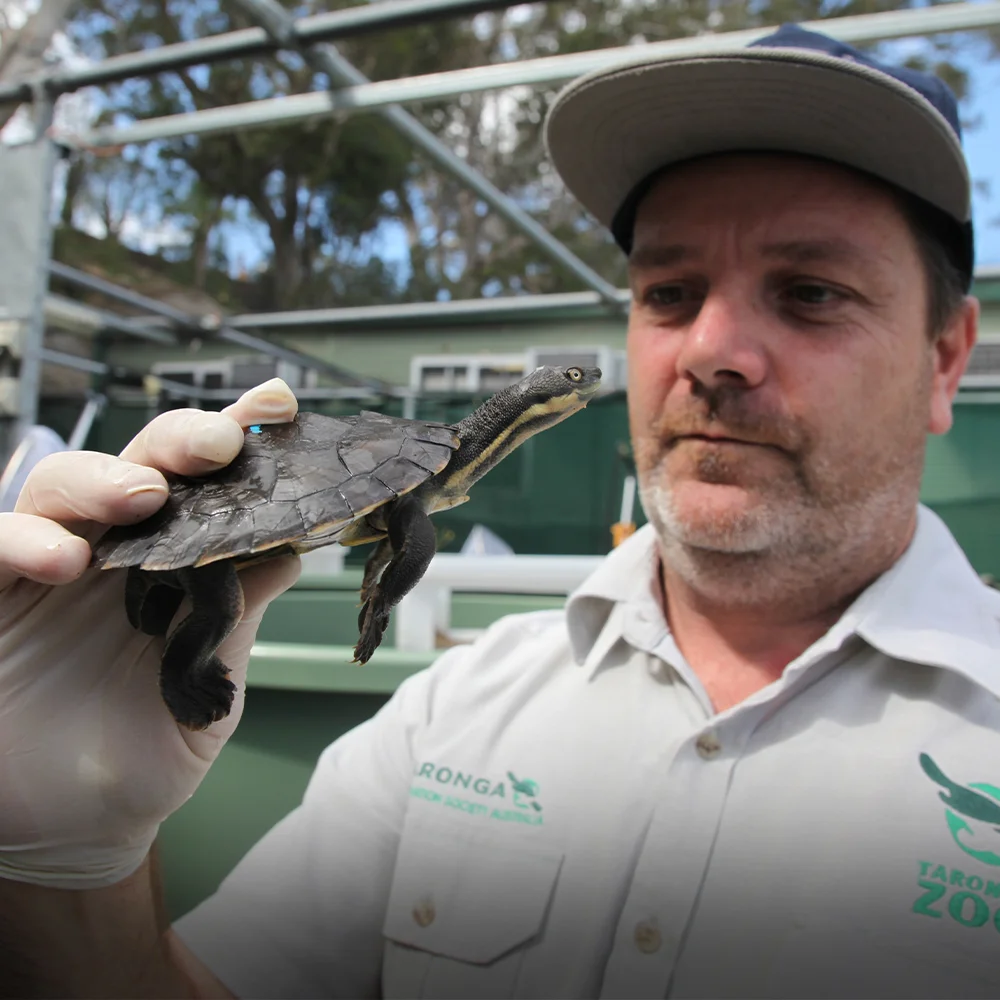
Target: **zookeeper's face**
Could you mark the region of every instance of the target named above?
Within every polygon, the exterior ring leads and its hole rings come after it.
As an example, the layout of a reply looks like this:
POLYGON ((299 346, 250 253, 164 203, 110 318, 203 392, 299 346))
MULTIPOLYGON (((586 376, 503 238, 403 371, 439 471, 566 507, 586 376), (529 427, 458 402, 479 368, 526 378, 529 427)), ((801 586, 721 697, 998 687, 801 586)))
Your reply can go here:
POLYGON ((950 427, 952 398, 971 343, 955 352, 956 337, 935 345, 927 333, 927 281, 915 238, 889 189, 859 173, 826 162, 782 154, 725 154, 685 164, 664 173, 638 207, 629 264, 632 305, 628 330, 629 412, 642 498, 648 516, 666 543, 724 553, 767 553, 819 562, 849 534, 913 523, 928 432, 943 433, 950 427))

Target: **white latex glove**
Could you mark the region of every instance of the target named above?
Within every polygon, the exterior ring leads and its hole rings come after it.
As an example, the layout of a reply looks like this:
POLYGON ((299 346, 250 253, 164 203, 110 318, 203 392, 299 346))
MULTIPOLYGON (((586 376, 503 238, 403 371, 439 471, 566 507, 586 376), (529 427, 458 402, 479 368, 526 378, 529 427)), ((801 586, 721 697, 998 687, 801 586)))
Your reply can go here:
POLYGON ((97 453, 67 452, 44 459, 30 474, 14 512, 0 514, 0 877, 62 888, 88 888, 112 884, 131 874, 143 861, 163 820, 191 796, 240 720, 248 659, 259 621, 268 603, 294 583, 300 569, 297 557, 274 559, 241 572, 247 606, 241 623, 218 651, 238 689, 230 716, 198 733, 177 726, 159 696, 158 671, 163 639, 135 631, 127 621, 123 603, 125 572, 89 569, 90 545, 108 524, 131 523, 151 515, 166 500, 166 483, 160 470, 198 476, 228 463, 239 453, 246 425, 289 421, 298 409, 292 392, 277 378, 249 392, 222 413, 178 409, 156 417, 117 458, 97 453))

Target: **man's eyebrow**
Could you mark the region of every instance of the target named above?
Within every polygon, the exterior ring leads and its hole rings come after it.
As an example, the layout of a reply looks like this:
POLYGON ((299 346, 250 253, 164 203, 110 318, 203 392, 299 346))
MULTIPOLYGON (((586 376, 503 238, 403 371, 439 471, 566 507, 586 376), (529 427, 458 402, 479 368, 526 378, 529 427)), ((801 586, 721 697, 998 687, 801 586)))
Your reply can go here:
POLYGON ((648 244, 634 247, 628 257, 628 267, 633 268, 647 268, 671 266, 685 260, 700 258, 702 253, 691 246, 680 244, 663 245, 659 244, 648 244))
POLYGON ((789 241, 769 244, 762 247, 762 254, 766 257, 782 259, 797 264, 820 262, 859 264, 866 266, 877 266, 880 257, 848 239, 834 238, 789 241))
MULTIPOLYGON (((799 264, 822 262, 861 264, 865 266, 875 266, 879 260, 878 256, 860 245, 844 238, 832 237, 821 239, 793 240, 767 244, 760 249, 763 256, 799 264)), ((684 244, 648 244, 634 247, 628 256, 628 267, 633 269, 667 267, 686 261, 701 259, 704 254, 696 247, 684 244)))

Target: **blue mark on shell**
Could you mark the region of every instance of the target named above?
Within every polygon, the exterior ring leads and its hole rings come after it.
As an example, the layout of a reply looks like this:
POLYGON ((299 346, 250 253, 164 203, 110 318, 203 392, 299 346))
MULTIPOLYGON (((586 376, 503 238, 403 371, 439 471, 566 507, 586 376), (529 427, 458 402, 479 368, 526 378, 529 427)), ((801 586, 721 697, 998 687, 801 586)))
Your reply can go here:
POLYGON ((249 427, 249 431, 254 434, 261 434, 261 425, 252 425, 249 427))

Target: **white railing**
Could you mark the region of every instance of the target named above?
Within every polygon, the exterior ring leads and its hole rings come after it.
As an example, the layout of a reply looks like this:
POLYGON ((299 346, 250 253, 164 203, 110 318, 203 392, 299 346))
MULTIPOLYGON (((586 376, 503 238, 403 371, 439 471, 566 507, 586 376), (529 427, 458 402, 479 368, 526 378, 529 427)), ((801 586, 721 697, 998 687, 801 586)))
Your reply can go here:
POLYGON ((568 595, 603 561, 601 556, 565 556, 519 555, 479 556, 455 554, 437 554, 422 579, 393 612, 396 625, 396 648, 409 651, 430 651, 436 648, 437 633, 450 634, 451 600, 453 591, 505 594, 535 594, 568 595))

